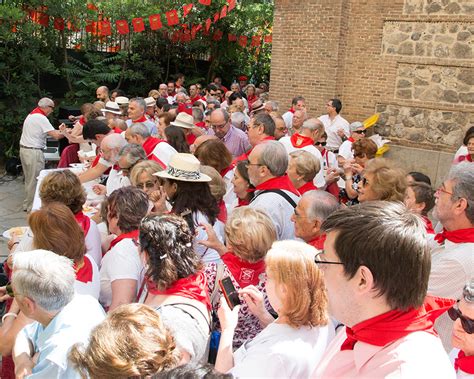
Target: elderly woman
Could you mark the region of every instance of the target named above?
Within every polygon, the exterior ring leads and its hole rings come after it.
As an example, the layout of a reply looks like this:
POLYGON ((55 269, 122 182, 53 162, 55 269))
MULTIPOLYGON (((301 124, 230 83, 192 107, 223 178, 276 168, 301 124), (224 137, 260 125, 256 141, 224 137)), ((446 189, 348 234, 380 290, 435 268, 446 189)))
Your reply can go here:
MULTIPOLYGON (((177 153, 172 157, 167 170, 153 174, 164 179, 164 183, 163 187, 167 198, 172 206, 171 212, 181 216, 187 221, 192 233, 196 233, 196 241, 204 240, 208 237, 204 230, 200 225, 204 223, 211 224, 218 235, 222 238, 223 232, 223 223, 217 219, 220 212, 218 204, 215 198, 213 197, 208 183, 212 180, 210 177, 200 172, 200 163, 198 159, 190 154, 177 153)), ((206 248, 195 243, 194 248, 195 250, 205 263, 220 261, 219 255, 215 250, 206 248)), ((163 207, 162 212, 166 211, 163 207)))
POLYGON ((100 274, 101 287, 100 296, 100 302, 110 311, 122 304, 127 304, 135 301, 142 284, 144 271, 142 261, 137 250, 138 230, 141 221, 148 211, 149 204, 147 195, 136 187, 124 187, 113 191, 107 201, 107 224, 110 233, 116 236, 103 258, 100 274))
POLYGON ((395 166, 393 162, 383 158, 376 158, 367 162, 367 163, 363 172, 363 177, 358 186, 358 201, 361 202, 377 200, 394 201, 404 202, 407 186, 406 173, 400 168, 395 166))
POLYGON ((456 162, 460 156, 464 156, 469 153, 468 152, 467 144, 468 140, 467 139, 470 135, 474 134, 474 126, 471 126, 466 132, 463 139, 463 143, 459 148, 455 154, 454 159, 453 161, 456 162))
POLYGON ((345 187, 341 191, 339 196, 341 201, 349 205, 357 204, 359 202, 358 197, 357 185, 362 179, 362 172, 364 169, 367 162, 371 159, 375 158, 378 149, 375 142, 367 138, 363 138, 353 143, 352 148, 354 155, 354 159, 345 160, 343 168, 344 172, 345 187))
MULTIPOLYGON (((273 223, 264 211, 247 207, 241 207, 234 210, 225 227, 226 246, 222 245, 219 241, 211 236, 207 243, 213 246, 220 252, 223 263, 206 265, 206 274, 209 294, 213 294, 212 310, 217 312, 218 305, 216 300, 222 295, 218 282, 225 277, 230 277, 237 290, 252 285, 264 294, 266 309, 271 310, 265 291, 265 264, 264 259, 267 252, 276 238, 276 231, 273 223)), ((239 321, 236 328, 233 343, 234 348, 238 348, 249 338, 253 338, 263 329, 257 317, 251 313, 247 304, 243 304, 239 312, 239 321)))
POLYGON ((164 195, 161 187, 161 183, 158 177, 152 175, 157 172, 162 171, 162 168, 156 161, 148 160, 147 161, 143 161, 134 166, 130 174, 131 184, 145 192, 147 195, 151 204, 151 212, 159 212, 164 205, 162 203, 164 199, 164 195))
POLYGON ((147 217, 143 220, 140 226, 139 245, 147 263, 146 282, 147 292, 145 300, 146 304, 158 310, 161 314, 165 325, 171 329, 182 355, 182 361, 200 362, 204 360, 210 331, 210 318, 209 313, 211 306, 205 276, 201 270, 202 266, 200 258, 194 251, 192 246, 193 236, 188 225, 183 218, 169 214, 161 216, 156 215, 147 217))
POLYGON ((246 91, 247 99, 249 106, 250 111, 252 108, 253 103, 258 100, 258 97, 256 93, 256 89, 255 85, 251 84, 248 84, 246 88, 246 91))
POLYGON ((327 300, 322 274, 313 260, 317 250, 301 241, 276 241, 265 257, 267 279, 266 290, 271 305, 279 316, 275 321, 264 307, 262 297, 259 291, 253 287, 243 288, 240 292, 252 312, 266 325, 265 329, 252 340, 248 341, 232 354, 232 341, 238 318, 239 305, 231 311, 223 297, 218 313, 222 331, 216 363, 216 369, 221 372, 230 372, 236 377, 296 377, 307 378, 312 374, 323 354, 329 341, 330 331, 328 327, 327 300))
POLYGON ((248 161, 239 161, 236 165, 233 178, 232 179, 233 191, 237 197, 237 201, 232 204, 236 207, 248 205, 254 196, 255 187, 250 183, 247 166, 248 161))
POLYGON ((70 360, 81 374, 92 379, 109 379, 135 377, 147 377, 178 366, 180 357, 175 341, 168 328, 164 326, 162 317, 150 307, 142 304, 127 304, 119 307, 109 314, 105 320, 92 330, 89 344, 85 348, 81 343, 73 346, 69 355, 70 360))
POLYGON ((449 355, 457 372, 457 378, 474 378, 474 279, 472 279, 464 287, 461 299, 458 301, 457 305, 448 310, 449 317, 454 321, 451 341, 454 348, 449 355))
POLYGON ((315 177, 320 170, 320 161, 312 154, 303 150, 298 150, 291 153, 287 171, 288 176, 290 180, 301 195, 309 191, 319 189, 314 185, 313 181, 315 177))

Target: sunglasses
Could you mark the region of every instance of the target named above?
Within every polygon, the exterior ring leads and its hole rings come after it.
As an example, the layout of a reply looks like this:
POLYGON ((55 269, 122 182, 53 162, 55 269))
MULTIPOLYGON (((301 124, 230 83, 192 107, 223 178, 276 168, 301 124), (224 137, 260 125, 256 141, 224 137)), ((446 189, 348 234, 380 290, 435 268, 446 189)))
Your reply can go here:
POLYGON ((362 186, 365 187, 369 184, 368 180, 364 177, 363 179, 362 177, 362 186))
POLYGON ((364 130, 355 130, 357 131, 353 131, 353 133, 361 134, 365 134, 367 132, 364 130))
POLYGON ((462 314, 459 309, 453 307, 448 310, 448 314, 450 318, 454 321, 455 321, 459 318, 464 331, 469 334, 473 334, 474 332, 474 320, 468 318, 462 315, 462 314))
POLYGON ((326 146, 326 142, 315 142, 314 145, 317 146, 324 146, 322 147, 326 146))

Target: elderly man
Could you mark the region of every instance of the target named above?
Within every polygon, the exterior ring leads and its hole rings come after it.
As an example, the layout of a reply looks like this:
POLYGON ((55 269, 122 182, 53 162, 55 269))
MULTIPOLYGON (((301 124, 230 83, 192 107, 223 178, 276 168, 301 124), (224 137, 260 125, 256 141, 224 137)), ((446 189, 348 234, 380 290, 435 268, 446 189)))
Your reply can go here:
POLYGON ((202 98, 196 85, 191 85, 189 88, 189 95, 191 104, 195 104, 194 103, 202 98))
POLYGON ((279 106, 277 102, 275 101, 266 101, 264 105, 265 111, 269 114, 271 114, 273 112, 278 112, 279 110, 279 106))
MULTIPOLYGON (((453 298, 458 298, 464 285, 474 276, 474 167, 472 163, 465 162, 452 166, 447 178, 438 189, 435 194, 436 202, 433 213, 434 217, 438 219, 443 227, 443 231, 435 236, 435 246, 432 251, 432 264, 428 287, 428 293, 437 296, 453 298)), ((437 320, 436 327, 439 334, 447 351, 451 351, 451 332, 453 323, 446 313, 437 320)))
POLYGON ((110 101, 109 95, 109 91, 108 87, 104 86, 101 86, 97 88, 96 92, 96 96, 98 100, 103 102, 105 103, 109 101, 110 101))
POLYGON ((13 261, 12 289, 21 312, 34 322, 26 326, 18 333, 13 351, 15 366, 16 378, 22 378, 27 376, 33 378, 82 378, 68 359, 68 352, 75 343, 87 344, 91 330, 105 318, 104 312, 98 301, 91 296, 75 294, 74 289, 76 274, 71 260, 46 250, 35 250, 15 253, 13 261))
POLYGON ((157 122, 156 113, 155 115, 156 109, 156 100, 152 97, 148 97, 144 99, 146 104, 146 108, 145 117, 149 120, 155 123, 157 122))
POLYGON ((322 229, 327 234, 323 252, 316 256, 315 261, 323 271, 331 315, 345 325, 328 347, 312 377, 321 378, 455 378, 455 373, 434 328, 434 320, 453 305, 454 300, 426 297, 431 259, 423 221, 417 215, 409 213, 402 203, 373 201, 342 209, 332 214, 323 222, 322 229))
POLYGON ((106 107, 101 109, 101 110, 109 124, 112 122, 122 114, 120 107, 116 102, 112 101, 108 101, 105 106, 106 107))
POLYGON ((248 173, 250 181, 256 188, 255 195, 250 204, 251 207, 265 210, 274 223, 279 240, 290 239, 294 239, 294 229, 290 219, 293 213, 299 198, 299 194, 291 182, 286 174, 288 163, 288 155, 282 144, 276 141, 269 141, 259 144, 253 149, 249 156, 248 163, 248 173))
POLYGON ((47 117, 54 111, 54 101, 48 98, 43 98, 39 100, 38 105, 25 119, 20 140, 20 158, 25 180, 25 190, 26 196, 23 205, 23 211, 31 212, 37 182, 37 178, 41 170, 43 170, 45 165, 43 150, 46 146, 46 140, 48 136, 57 139, 65 137, 60 131, 54 129, 47 117))
POLYGON ((327 136, 327 149, 332 152, 337 153, 340 146, 349 136, 349 123, 339 114, 342 109, 342 102, 338 99, 330 99, 326 105, 327 110, 327 114, 323 115, 318 118, 324 125, 327 136))
POLYGON ((306 111, 307 110, 302 109, 300 110, 295 110, 293 114, 292 122, 291 126, 288 130, 288 134, 291 136, 296 133, 299 133, 301 128, 303 124, 307 119, 308 117, 306 111))
POLYGON ((351 134, 349 138, 341 144, 337 158, 340 166, 344 164, 345 160, 352 159, 354 158, 352 147, 353 142, 355 142, 365 137, 366 130, 365 130, 364 126, 361 122, 357 121, 350 124, 349 127, 351 134))
POLYGON ((164 140, 151 136, 146 126, 140 122, 129 127, 125 133, 125 138, 128 143, 133 143, 142 145, 148 160, 153 160, 159 163, 163 169, 167 167, 172 156, 178 152, 164 140))
POLYGON ((274 136, 276 140, 279 140, 287 135, 288 131, 288 129, 283 119, 278 113, 274 112, 273 111, 270 115, 273 119, 275 123, 275 131, 274 136))
POLYGON ((152 121, 147 119, 145 115, 147 106, 145 100, 142 98, 138 97, 130 100, 128 107, 128 114, 129 118, 127 121, 127 126, 129 127, 135 123, 143 123, 148 129, 151 135, 157 135, 157 128, 156 124, 152 121))
POLYGON ((159 91, 160 97, 161 97, 166 99, 168 96, 168 88, 166 84, 164 83, 163 83, 159 85, 158 93, 159 91))
POLYGON ((321 230, 321 225, 329 216, 340 208, 340 205, 337 198, 325 191, 310 191, 303 194, 295 209, 291 219, 294 224, 295 232, 295 236, 303 240, 317 249, 322 251, 324 248, 324 243, 326 236, 321 230))
POLYGON ((224 109, 217 109, 212 112, 210 117, 211 127, 216 137, 223 141, 229 151, 235 157, 240 155, 250 148, 248 136, 241 130, 232 125, 231 123, 229 114, 224 109))
POLYGON ((283 116, 282 116, 288 129, 291 129, 292 127, 293 120, 293 116, 296 110, 301 110, 306 111, 305 99, 301 96, 297 96, 292 99, 291 107, 288 112, 284 113, 283 116))
MULTIPOLYGON (((306 120, 301 127, 299 133, 296 133, 291 136, 287 136, 280 139, 279 142, 282 143, 289 154, 294 151, 300 150, 304 150, 309 152, 315 156, 319 160, 321 169, 324 165, 324 160, 319 150, 313 145, 320 137, 324 131, 324 128, 322 124, 318 119, 312 118, 313 119, 306 120)), ((319 188, 323 188, 326 184, 324 176, 324 171, 320 170, 316 176, 314 183, 319 188)))

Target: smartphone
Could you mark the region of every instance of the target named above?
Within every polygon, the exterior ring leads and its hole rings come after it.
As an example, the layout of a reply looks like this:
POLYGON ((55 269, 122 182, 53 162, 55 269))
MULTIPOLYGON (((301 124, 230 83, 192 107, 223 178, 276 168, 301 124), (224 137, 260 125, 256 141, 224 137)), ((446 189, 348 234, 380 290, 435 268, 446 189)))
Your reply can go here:
POLYGON ((237 305, 241 304, 239 296, 235 286, 234 286, 230 277, 227 277, 219 281, 219 284, 222 291, 229 307, 232 309, 237 305))

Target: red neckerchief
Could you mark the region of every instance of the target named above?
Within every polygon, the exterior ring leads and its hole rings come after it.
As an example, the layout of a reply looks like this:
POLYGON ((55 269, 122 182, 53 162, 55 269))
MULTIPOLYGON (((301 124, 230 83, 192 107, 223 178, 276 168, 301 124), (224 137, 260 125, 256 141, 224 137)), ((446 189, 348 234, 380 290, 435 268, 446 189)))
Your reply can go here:
POLYGON ((268 180, 256 186, 256 191, 262 190, 277 189, 289 191, 299 197, 299 193, 293 185, 287 175, 286 174, 284 175, 279 177, 275 177, 268 180))
POLYGON ((31 111, 30 114, 30 115, 35 114, 41 114, 45 116, 46 117, 47 117, 46 114, 41 108, 37 107, 31 111))
POLYGON ((435 235, 435 239, 439 244, 443 244, 446 239, 454 243, 474 243, 474 228, 459 229, 452 231, 447 231, 444 227, 442 232, 435 235))
POLYGON ((295 112, 295 111, 293 107, 292 106, 289 110, 289 113, 290 111, 293 115, 295 112))
POLYGON ((259 275, 265 271, 265 263, 263 259, 257 262, 253 263, 246 261, 241 259, 231 252, 228 252, 221 257, 223 261, 226 265, 234 278, 238 283, 241 288, 243 288, 249 285, 257 285, 259 282, 259 275))
POLYGON ((437 334, 434 328, 434 323, 437 318, 451 307, 455 302, 455 300, 429 296, 427 296, 424 303, 421 307, 416 309, 412 308, 407 311, 393 310, 366 320, 358 324, 351 328, 346 327, 346 332, 347 338, 341 346, 339 350, 353 350, 355 345, 358 341, 377 346, 383 346, 400 339, 411 333, 418 331, 424 331, 436 336, 437 334))
POLYGON ((460 156, 458 159, 458 163, 461 162, 465 161, 469 162, 473 162, 472 159, 471 155, 470 154, 466 154, 468 155, 460 156))
POLYGON ((457 358, 455 358, 454 365, 456 371, 461 370, 466 373, 470 374, 474 374, 474 356, 466 356, 464 352, 463 351, 459 351, 457 358))
POLYGON ((199 122, 195 123, 196 126, 201 128, 207 130, 206 126, 204 121, 199 122))
POLYGON ((247 96, 247 100, 249 104, 253 104, 253 102, 254 102, 259 98, 255 95, 251 96, 247 96))
MULTIPOLYGON (((244 153, 240 156, 236 158, 235 159, 232 163, 232 164, 236 165, 239 161, 248 160, 249 156, 252 151, 254 147, 253 147, 248 150, 248 151, 244 153)), ((275 137, 273 136, 266 136, 268 137, 264 137, 259 143, 261 143, 265 141, 275 140, 275 137)))
POLYGON ((314 184, 314 183, 310 181, 310 182, 305 183, 305 184, 297 189, 300 194, 301 195, 302 195, 307 192, 312 190, 316 190, 318 189, 314 184))
POLYGON ((217 219, 225 224, 227 220, 227 210, 225 202, 222 200, 221 200, 218 205, 219 207, 219 213, 217 217, 217 219))
POLYGON ((124 233, 115 238, 110 244, 109 251, 117 244, 121 241, 128 238, 131 239, 138 240, 139 235, 139 231, 138 229, 127 233, 124 233))
POLYGON ((221 170, 220 173, 221 177, 224 177, 228 172, 233 170, 235 168, 235 164, 233 163, 231 163, 228 167, 221 170))
POLYGON ((347 139, 347 140, 353 143, 355 142, 354 138, 350 137, 348 138, 347 139))
MULTIPOLYGON (((85 283, 92 282, 93 276, 93 268, 91 263, 88 257, 84 255, 83 263, 82 267, 77 271, 76 272, 76 280, 85 283)), ((77 268, 76 263, 74 263, 73 267, 76 271, 77 268)))
POLYGON ((431 220, 426 216, 422 215, 421 217, 425 225, 426 232, 429 234, 435 234, 431 220))
POLYGON ((156 295, 174 295, 196 300, 206 305, 207 309, 211 309, 209 294, 207 290, 207 284, 206 277, 203 272, 199 272, 186 278, 179 279, 176 281, 168 288, 163 291, 158 290, 153 282, 149 279, 147 279, 147 285, 149 293, 156 295))
POLYGON ((312 240, 307 243, 319 250, 323 250, 324 248, 324 243, 326 239, 326 234, 323 234, 318 236, 312 240))
POLYGON ((91 168, 95 167, 98 164, 101 157, 101 154, 97 154, 95 158, 94 159, 94 160, 91 165, 91 168))
POLYGON ((114 133, 119 134, 120 134, 124 131, 119 128, 115 127, 113 129, 114 133))
POLYGON ((84 215, 82 211, 80 211, 74 215, 76 220, 83 230, 85 236, 87 235, 90 227, 90 219, 88 216, 84 215))
POLYGON ((190 115, 192 115, 192 104, 185 103, 182 103, 178 104, 177 112, 178 114, 182 112, 186 113, 190 115))
POLYGON ((191 103, 193 104, 199 100, 203 99, 202 98, 202 97, 198 95, 196 96, 195 97, 190 99, 191 103))
POLYGON ((237 207, 246 206, 250 204, 251 203, 247 200, 238 198, 238 203, 237 207))
POLYGON ((167 142, 163 140, 158 138, 152 137, 148 137, 144 142, 142 145, 143 149, 144 149, 147 156, 147 159, 152 160, 153 160, 159 163, 162 168, 164 169, 166 168, 166 164, 153 154, 153 152, 157 145, 162 142, 167 142))
POLYGON ((136 120, 132 120, 132 123, 142 123, 147 121, 147 119, 144 114, 143 116, 136 120))
POLYGON ((186 141, 188 145, 189 146, 193 144, 194 144, 195 141, 197 137, 194 134, 190 133, 187 135, 186 136, 186 141))
POLYGON ((78 121, 82 126, 85 125, 86 121, 83 115, 81 115, 78 121))
POLYGON ((312 138, 304 136, 298 133, 294 133, 290 138, 291 144, 292 142, 293 147, 297 148, 301 148, 307 146, 311 146, 315 143, 314 142, 312 138))

